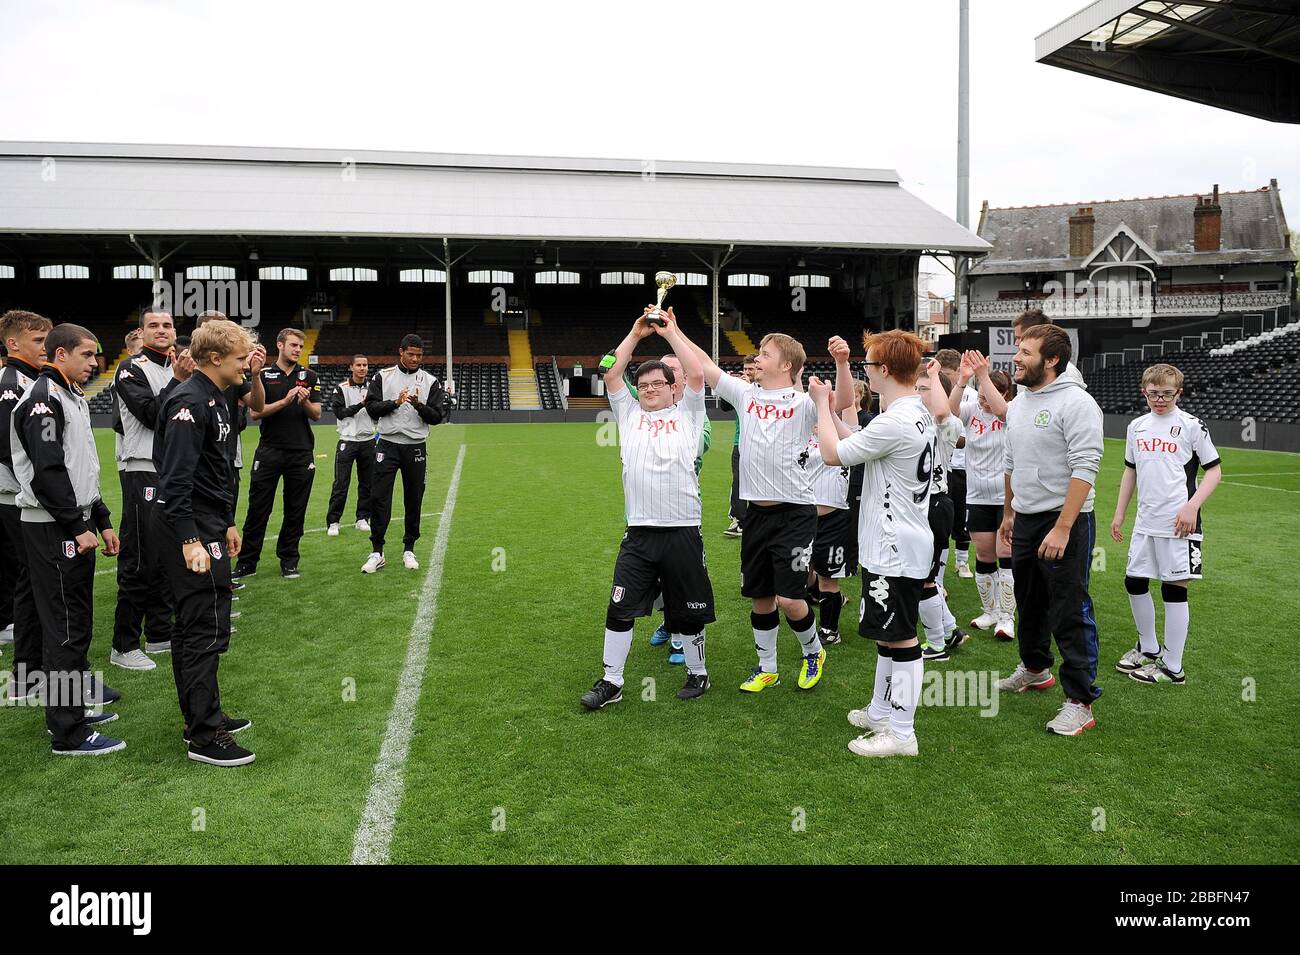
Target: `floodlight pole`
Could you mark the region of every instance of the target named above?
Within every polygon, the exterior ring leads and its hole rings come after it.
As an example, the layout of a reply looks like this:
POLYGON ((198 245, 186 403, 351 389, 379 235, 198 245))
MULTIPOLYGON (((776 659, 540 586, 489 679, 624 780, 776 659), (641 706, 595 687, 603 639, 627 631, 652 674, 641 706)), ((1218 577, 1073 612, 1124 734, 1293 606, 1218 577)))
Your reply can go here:
MULTIPOLYGON (((959 0, 958 120, 957 189, 957 222, 964 228, 969 228, 969 13, 969 0, 959 0)), ((968 264, 966 255, 957 254, 954 293, 953 321, 960 331, 965 331, 969 323, 962 320, 963 289, 968 264)))
POLYGON ((443 243, 443 248, 445 267, 444 295, 445 317, 446 351, 446 385, 450 394, 455 395, 456 387, 453 374, 452 319, 452 297, 451 284, 452 280, 450 262, 449 239, 444 236, 443 243))
POLYGON ((707 260, 697 252, 692 249, 692 254, 702 263, 710 268, 711 273, 712 343, 712 359, 716 365, 719 359, 719 351, 720 339, 719 331, 720 323, 720 271, 737 256, 734 252, 734 244, 730 244, 725 254, 718 250, 714 250, 711 260, 707 260))

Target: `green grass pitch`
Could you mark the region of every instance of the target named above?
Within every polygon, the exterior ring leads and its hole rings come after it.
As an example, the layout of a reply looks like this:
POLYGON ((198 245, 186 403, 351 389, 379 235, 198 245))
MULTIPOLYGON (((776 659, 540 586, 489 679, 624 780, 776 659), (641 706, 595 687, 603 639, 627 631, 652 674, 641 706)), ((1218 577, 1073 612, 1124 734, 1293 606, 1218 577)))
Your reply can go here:
MULTIPOLYGON (((751 698, 735 688, 755 661, 747 607, 738 592, 739 541, 724 538, 732 425, 719 420, 703 472, 706 544, 720 619, 709 631, 708 660, 715 689, 691 704, 674 699, 684 675, 646 642, 654 623, 638 622, 623 703, 596 714, 580 710, 577 697, 599 676, 604 613, 623 512, 617 449, 600 443, 594 425, 448 425, 433 430, 418 573, 400 566, 400 494, 385 570, 371 578, 358 573, 369 543, 347 523, 338 539, 322 533, 335 444, 333 428, 317 429, 317 468, 298 581, 279 579, 270 540, 262 571, 241 593, 242 618, 220 671, 225 708, 256 723, 242 739, 258 759, 248 769, 220 770, 186 760, 169 660, 145 674, 108 666, 115 584, 112 561, 99 556, 92 661, 124 695, 110 733, 127 739, 127 751, 99 759, 54 760, 37 708, 0 708, 0 863, 271 862, 348 862, 388 719, 458 448, 466 450, 391 856, 393 862, 895 862, 1280 863, 1300 857, 1297 755, 1297 541, 1300 537, 1300 459, 1280 453, 1224 450, 1225 482, 1207 507, 1206 580, 1192 585, 1192 622, 1182 687, 1138 685, 1112 669, 1135 636, 1123 584, 1125 552, 1106 533, 1122 466, 1122 444, 1109 440, 1097 497, 1099 539, 1092 588, 1101 638, 1099 728, 1076 740, 1051 737, 1043 727, 1060 703, 1059 692, 1002 696, 994 717, 973 706, 924 706, 918 714, 919 759, 865 760, 849 754, 846 712, 870 697, 875 648, 852 634, 859 583, 849 580, 844 644, 829 649, 826 676, 812 693, 795 688, 796 643, 783 624, 780 646, 784 685, 751 698)), ((1008 673, 1016 663, 1014 647, 977 634, 953 660, 926 669, 1008 673)), ((974 585, 949 574, 950 603, 963 624, 977 611, 974 585)), ((108 433, 100 434, 105 497, 116 516, 119 496, 108 433)), ((250 463, 256 430, 245 435, 250 463)))

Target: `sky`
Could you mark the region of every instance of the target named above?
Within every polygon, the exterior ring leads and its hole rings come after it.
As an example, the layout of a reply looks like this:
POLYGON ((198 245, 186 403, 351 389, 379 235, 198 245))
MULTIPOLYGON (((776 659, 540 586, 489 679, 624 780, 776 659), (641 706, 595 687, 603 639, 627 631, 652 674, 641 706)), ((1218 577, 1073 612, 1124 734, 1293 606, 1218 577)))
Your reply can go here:
MULTIPOLYGON (((958 0, 769 3, 605 2, 343 3, 115 0, 111 3, 0 1, 0 140, 251 145, 799 164, 897 169, 908 189, 947 214, 955 216, 958 0)), ((1085 6, 1088 0, 971 0, 971 226, 984 199, 994 206, 1058 203, 1261 187, 1278 178, 1289 221, 1300 223, 1300 127, 1270 123, 1034 63, 1034 37, 1085 6)), ((940 270, 935 291, 951 290, 951 279, 940 270)))

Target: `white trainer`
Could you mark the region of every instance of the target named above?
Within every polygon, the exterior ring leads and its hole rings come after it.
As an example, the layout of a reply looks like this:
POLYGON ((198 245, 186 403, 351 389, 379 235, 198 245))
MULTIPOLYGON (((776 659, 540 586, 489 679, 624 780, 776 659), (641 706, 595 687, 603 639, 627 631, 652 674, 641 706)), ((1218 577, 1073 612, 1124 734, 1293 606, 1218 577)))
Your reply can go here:
POLYGON ((420 566, 415 554, 410 551, 404 551, 403 556, 403 562, 406 569, 411 570, 418 570, 420 566))
POLYGON ((1134 647, 1126 652, 1115 665, 1116 672, 1131 673, 1156 660, 1156 656, 1149 655, 1141 651, 1139 647, 1134 647))
POLYGON ((13 644, 14 642, 14 627, 12 623, 0 630, 0 645, 13 644))
POLYGON ((1003 640, 1009 641, 1014 639, 1015 631, 1013 617, 1005 616, 999 618, 995 626, 994 633, 996 638, 1003 640))
POLYGON ((958 562, 956 566, 957 574, 959 578, 970 579, 974 577, 974 573, 971 569, 968 562, 958 562))
POLYGON ((1011 675, 998 681, 997 687, 1000 692, 1023 692, 1027 690, 1045 690, 1055 686, 1056 680, 1050 669, 1041 672, 1029 671, 1023 663, 1018 663, 1016 668, 1011 675))
POLYGON ((382 553, 376 552, 372 552, 361 568, 362 572, 366 574, 373 574, 386 565, 386 561, 382 553))
POLYGON ((975 629, 982 630, 987 630, 997 624, 999 618, 996 613, 992 611, 986 611, 970 621, 970 626, 975 629))
POLYGON ((870 717, 868 707, 849 711, 848 716, 848 722, 856 728, 866 730, 870 733, 882 733, 887 729, 889 724, 888 719, 875 720, 870 717))
POLYGON ((339 523, 330 523, 327 529, 327 536, 334 537, 339 536, 340 528, 339 523))
POLYGON ((362 531, 369 532, 371 529, 369 522, 365 519, 358 519, 355 524, 355 529, 362 531))
POLYGON ((156 669, 156 662, 150 659, 141 649, 137 648, 125 653, 121 653, 115 650, 111 650, 110 660, 112 664, 125 669, 144 671, 156 669))
POLYGON ((1057 716, 1046 724, 1047 731, 1056 735, 1071 736, 1080 736, 1087 730, 1095 727, 1096 723, 1090 707, 1072 700, 1067 700, 1062 707, 1057 716))
POLYGON ((891 730, 859 736, 848 744, 850 751, 860 756, 873 757, 882 757, 898 755, 909 756, 918 756, 918 746, 915 734, 905 740, 899 738, 891 730))

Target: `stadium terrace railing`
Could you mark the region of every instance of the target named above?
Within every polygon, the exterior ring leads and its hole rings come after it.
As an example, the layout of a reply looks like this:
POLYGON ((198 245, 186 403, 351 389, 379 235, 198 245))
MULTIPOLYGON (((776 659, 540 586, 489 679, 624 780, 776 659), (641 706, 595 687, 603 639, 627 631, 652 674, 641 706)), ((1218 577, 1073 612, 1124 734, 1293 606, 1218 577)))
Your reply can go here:
MULTIPOLYGON (((1218 315, 1222 312, 1238 312, 1251 309, 1273 309, 1288 305, 1289 299, 1287 292, 1240 292, 1220 294, 1157 294, 1152 298, 1119 296, 1113 299, 1089 296, 1072 299, 1062 297, 1030 298, 1027 303, 1043 310, 1047 316, 1055 318, 1130 318, 1153 314, 1195 317, 1218 315)), ((1027 306, 1024 299, 1004 299, 969 303, 972 318, 987 320, 1011 319, 1023 312, 1027 306)))
POLYGON ((564 389, 562 379, 558 367, 556 356, 552 354, 552 372, 559 397, 564 410, 568 411, 568 396, 564 389))

